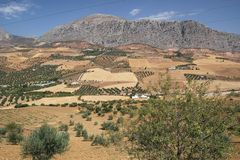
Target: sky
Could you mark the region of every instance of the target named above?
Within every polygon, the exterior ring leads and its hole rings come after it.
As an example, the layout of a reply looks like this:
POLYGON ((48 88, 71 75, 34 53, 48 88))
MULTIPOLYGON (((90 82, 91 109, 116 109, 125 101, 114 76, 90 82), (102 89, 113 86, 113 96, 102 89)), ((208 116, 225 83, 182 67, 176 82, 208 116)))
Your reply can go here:
POLYGON ((0 27, 13 34, 22 36, 33 37, 38 37, 54 27, 80 19, 86 16, 98 13, 105 14, 109 14, 121 17, 130 20, 150 19, 162 21, 187 20, 194 20, 214 29, 221 31, 240 34, 240 0, 0 0, 0 27))

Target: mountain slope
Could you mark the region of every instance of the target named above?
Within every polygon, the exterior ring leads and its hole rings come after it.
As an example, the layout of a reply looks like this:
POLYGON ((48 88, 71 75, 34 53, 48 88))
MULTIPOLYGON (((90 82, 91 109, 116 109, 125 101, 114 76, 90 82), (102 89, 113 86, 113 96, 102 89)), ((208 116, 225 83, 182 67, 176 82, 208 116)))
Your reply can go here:
POLYGON ((38 41, 53 42, 61 41, 78 40, 85 41, 96 44, 99 44, 111 47, 135 43, 140 43, 150 45, 156 47, 165 49, 170 48, 206 48, 225 51, 240 51, 240 36, 233 34, 215 31, 199 23, 194 21, 170 22, 166 22, 146 20, 130 21, 122 19, 118 17, 107 15, 97 14, 75 21, 72 23, 57 27, 51 30, 38 39, 38 41))
POLYGON ((13 35, 5 31, 4 29, 0 28, 0 47, 6 47, 18 45, 32 46, 35 40, 36 39, 30 38, 28 38, 20 36, 13 35))

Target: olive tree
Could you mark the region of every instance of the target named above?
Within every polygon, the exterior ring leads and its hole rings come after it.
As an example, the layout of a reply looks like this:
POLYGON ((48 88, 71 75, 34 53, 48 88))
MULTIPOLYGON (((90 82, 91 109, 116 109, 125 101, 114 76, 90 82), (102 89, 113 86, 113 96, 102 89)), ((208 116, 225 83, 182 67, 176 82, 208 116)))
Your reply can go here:
POLYGON ((233 126, 233 113, 229 110, 228 110, 224 99, 217 97, 209 97, 206 93, 205 84, 198 85, 190 85, 183 91, 164 92, 169 94, 160 99, 150 100, 146 106, 142 107, 139 117, 131 126, 129 129, 130 134, 129 139, 132 144, 129 148, 130 153, 139 159, 158 160, 173 159, 172 160, 197 159, 207 159, 211 160, 220 159, 226 159, 231 149, 231 146, 228 129, 233 126))
POLYGON ((61 131, 56 130, 58 129, 53 128, 46 124, 44 124, 39 128, 35 130, 27 137, 25 139, 22 145, 22 149, 23 155, 28 156, 26 155, 31 155, 33 160, 48 160, 52 158, 55 154, 59 154, 62 153, 67 150, 69 142, 69 135, 67 132, 61 131))

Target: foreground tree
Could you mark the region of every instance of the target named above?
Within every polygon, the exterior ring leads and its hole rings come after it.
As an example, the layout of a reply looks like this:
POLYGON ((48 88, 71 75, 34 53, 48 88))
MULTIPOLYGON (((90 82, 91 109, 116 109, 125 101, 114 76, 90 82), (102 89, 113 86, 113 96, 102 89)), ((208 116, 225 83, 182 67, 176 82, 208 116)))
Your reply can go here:
POLYGON ((161 99, 150 100, 148 105, 141 109, 139 118, 136 120, 130 128, 130 135, 129 140, 133 143, 129 149, 130 153, 134 155, 138 159, 159 160, 172 159, 170 160, 201 159, 215 160, 226 159, 231 148, 228 129, 233 126, 233 114, 229 108, 230 106, 226 106, 225 100, 215 97, 206 96, 204 84, 198 85, 189 85, 183 92, 175 91, 174 93, 167 91, 165 96, 161 99))
POLYGON ((30 134, 24 141, 22 147, 24 156, 25 155, 31 155, 33 160, 48 160, 52 158, 55 154, 59 154, 64 152, 67 148, 69 143, 69 135, 67 132, 61 131, 57 131, 57 129, 53 128, 46 124, 44 124, 38 129, 37 129, 30 134))

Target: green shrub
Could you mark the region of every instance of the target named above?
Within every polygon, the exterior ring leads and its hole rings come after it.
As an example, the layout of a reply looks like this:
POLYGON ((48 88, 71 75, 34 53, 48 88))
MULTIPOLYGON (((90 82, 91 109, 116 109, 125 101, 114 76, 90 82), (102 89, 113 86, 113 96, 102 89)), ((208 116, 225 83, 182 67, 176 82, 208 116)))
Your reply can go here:
POLYGON ((96 121, 95 120, 94 125, 98 125, 98 122, 96 121))
POLYGON ((23 155, 31 155, 32 159, 39 160, 48 160, 52 158, 55 154, 59 154, 62 153, 67 150, 69 143, 69 134, 66 132, 62 131, 58 131, 54 128, 53 128, 46 124, 44 124, 39 128, 35 130, 27 137, 26 138, 23 143, 22 148, 23 155))
POLYGON ((86 117, 88 118, 85 120, 90 121, 92 120, 92 117, 86 117))
POLYGON ((112 143, 116 145, 117 144, 122 141, 123 137, 124 136, 120 133, 116 132, 115 133, 111 133, 108 138, 109 143, 112 143))
POLYGON ((6 137, 8 142, 10 142, 12 144, 16 144, 20 143, 23 139, 22 133, 13 132, 9 132, 7 135, 7 137, 6 137))
POLYGON ((73 126, 74 125, 74 121, 72 120, 69 121, 69 126, 73 126))
POLYGON ((124 120, 124 118, 123 117, 119 117, 117 120, 118 125, 119 124, 123 124, 124 120))
POLYGON ((30 105, 26 104, 17 104, 16 103, 15 108, 21 108, 28 107, 30 105))
POLYGON ((7 132, 7 141, 13 144, 17 144, 23 140, 23 138, 22 134, 23 130, 21 125, 14 123, 16 122, 12 122, 8 124, 5 127, 6 132, 4 131, 6 135, 7 132))
POLYGON ((0 128, 0 135, 5 135, 7 131, 6 128, 0 128))
POLYGON ((82 130, 77 130, 76 133, 76 137, 81 137, 82 135, 82 130))
POLYGON ((86 111, 82 113, 82 118, 86 118, 91 115, 91 112, 90 111, 86 111))
POLYGON ((72 103, 68 105, 70 106, 68 107, 77 107, 79 105, 76 103, 72 103))
POLYGON ((119 129, 117 125, 115 123, 111 122, 104 122, 102 125, 102 129, 105 130, 118 131, 119 129))
POLYGON ((94 135, 90 135, 89 137, 89 141, 93 141, 94 137, 94 135))
POLYGON ((102 135, 97 135, 94 139, 91 145, 96 146, 94 145, 98 145, 107 146, 108 144, 107 139, 102 135))
POLYGON ((85 141, 86 140, 87 141, 89 139, 88 132, 85 130, 83 130, 82 133, 82 135, 85 141))
POLYGON ((83 126, 82 124, 78 123, 76 125, 75 123, 74 130, 77 131, 79 130, 82 131, 84 127, 83 126))
POLYGON ((60 124, 59 128, 58 129, 59 131, 63 131, 67 132, 68 130, 68 125, 66 124, 60 124))
POLYGON ((113 115, 109 115, 108 120, 113 120, 113 115))

